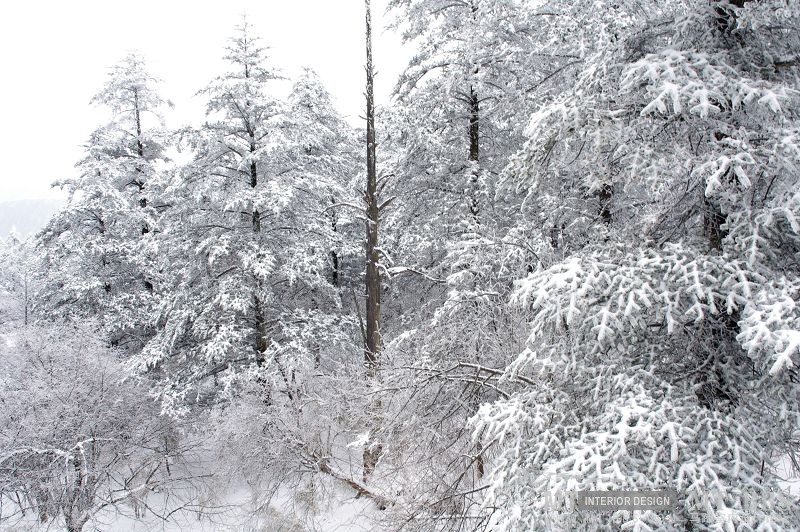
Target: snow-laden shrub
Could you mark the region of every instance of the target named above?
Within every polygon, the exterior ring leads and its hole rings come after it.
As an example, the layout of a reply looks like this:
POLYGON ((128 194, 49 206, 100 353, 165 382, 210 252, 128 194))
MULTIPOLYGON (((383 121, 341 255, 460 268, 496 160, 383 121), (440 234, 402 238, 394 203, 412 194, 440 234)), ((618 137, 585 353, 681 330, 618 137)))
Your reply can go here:
POLYGON ((79 531, 100 509, 129 501, 140 502, 166 478, 171 451, 169 441, 173 437, 168 420, 159 416, 158 404, 149 397, 146 388, 125 378, 126 373, 116 353, 108 348, 89 327, 65 325, 20 327, 0 342, 0 497, 3 503, 0 519, 11 523, 32 513, 43 523, 60 522, 71 532, 79 531))

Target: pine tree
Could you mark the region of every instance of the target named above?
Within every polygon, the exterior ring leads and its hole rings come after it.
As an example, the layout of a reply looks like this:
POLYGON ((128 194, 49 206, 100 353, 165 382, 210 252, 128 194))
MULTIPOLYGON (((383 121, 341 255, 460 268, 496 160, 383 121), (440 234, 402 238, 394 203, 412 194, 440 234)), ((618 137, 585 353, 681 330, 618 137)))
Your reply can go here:
POLYGON ((505 165, 519 134, 519 117, 525 115, 524 93, 527 76, 525 52, 530 29, 526 25, 522 3, 515 0, 472 0, 453 2, 438 0, 394 0, 388 4, 396 16, 395 28, 401 29, 405 42, 416 44, 417 52, 397 83, 396 92, 404 110, 401 117, 402 141, 408 151, 402 163, 402 172, 408 175, 410 189, 437 199, 436 206, 448 210, 437 214, 437 218, 445 218, 450 223, 464 219, 464 212, 478 221, 481 210, 490 210, 493 175, 505 165))
POLYGON ((242 21, 225 55, 233 69, 200 92, 208 98, 207 121, 199 130, 184 132, 185 144, 194 157, 167 188, 171 207, 162 238, 164 268, 169 273, 169 293, 160 310, 159 333, 136 360, 140 371, 157 370, 166 372, 163 393, 168 404, 179 411, 195 402, 215 402, 220 393, 232 393, 250 379, 261 383, 264 404, 298 401, 301 374, 321 358, 320 347, 326 335, 339 336, 349 322, 335 323, 332 317, 340 314, 341 297, 332 280, 331 253, 339 248, 328 208, 345 193, 345 177, 352 169, 353 138, 341 119, 335 112, 324 89, 310 74, 298 81, 287 103, 273 97, 271 85, 281 75, 268 64, 265 52, 248 21, 242 21), (315 329, 320 337, 311 339, 311 331, 315 329))
POLYGON ((64 209, 54 217, 37 239, 41 252, 43 279, 39 282, 38 313, 42 315, 81 318, 100 316, 112 342, 139 347, 150 334, 150 320, 158 301, 159 271, 153 266, 156 253, 152 233, 157 224, 160 204, 154 200, 160 193, 160 176, 167 162, 164 152, 165 137, 160 114, 168 103, 157 94, 158 80, 148 74, 141 57, 132 53, 111 69, 107 84, 91 101, 111 111, 111 121, 93 132, 86 147, 86 156, 78 164, 79 176, 61 181, 60 185, 68 191, 69 199, 64 209))
POLYGON ((353 261, 356 251, 354 242, 352 212, 341 207, 352 204, 352 189, 359 158, 356 133, 335 110, 330 95, 315 72, 307 69, 295 83, 288 99, 287 140, 288 164, 304 192, 303 198, 304 228, 308 238, 313 239, 330 254, 328 267, 330 282, 334 287, 341 287, 349 281, 344 278, 347 259, 353 261))
MULTIPOLYGON (((788 51, 797 48, 796 34, 781 26, 795 9, 766 2, 741 6, 726 3, 674 2, 643 10, 639 4, 614 3, 587 22, 561 28, 578 44, 592 38, 575 85, 536 112, 528 129, 530 138, 507 172, 508 188, 522 194, 530 212, 565 228, 558 248, 542 234, 544 263, 517 284, 513 303, 528 314, 530 336, 525 350, 505 369, 504 378, 531 378, 531 387, 483 407, 474 420, 476 431, 506 442, 491 475, 484 505, 502 507, 490 520, 495 529, 561 529, 614 527, 662 530, 736 528, 784 529, 797 523, 797 506, 780 490, 772 463, 797 452, 791 436, 800 421, 793 381, 798 345, 791 340, 796 317, 790 300, 797 273, 789 257, 798 247, 792 200, 797 186, 795 136, 798 99, 790 87, 797 73, 782 65, 788 51), (649 512, 590 514, 549 510, 545 496, 559 490, 652 489, 676 488, 679 510, 669 515, 649 512)), ((589 5, 572 4, 573 11, 589 14, 589 5)), ((555 3, 542 9, 556 11, 564 6, 555 3)))
POLYGON ((163 257, 169 295, 161 306, 158 334, 139 356, 139 368, 148 369, 167 364, 163 369, 179 382, 167 381, 177 395, 184 394, 187 383, 215 376, 232 364, 265 366, 270 342, 267 329, 268 279, 275 269, 274 243, 267 241, 265 226, 281 213, 291 194, 273 177, 277 168, 271 158, 282 138, 279 127, 280 103, 268 93, 268 83, 280 76, 266 64, 265 52, 247 20, 243 19, 226 49, 225 58, 233 70, 211 82, 200 94, 207 98, 207 122, 198 130, 183 132, 184 149, 190 149, 194 159, 173 178, 167 189, 168 200, 172 205, 161 240, 162 249, 169 250, 163 257))
POLYGON ((432 435, 424 446, 397 435, 396 446, 409 462, 420 464, 417 474, 426 480, 409 506, 427 517, 462 514, 475 499, 456 494, 469 493, 481 483, 486 471, 485 441, 473 442, 463 427, 481 403, 498 397, 484 370, 505 362, 505 353, 519 345, 519 334, 513 327, 520 316, 505 312, 500 303, 509 295, 513 279, 523 274, 535 255, 520 235, 506 235, 507 206, 494 200, 497 176, 521 143, 524 119, 528 112, 525 89, 534 82, 527 53, 530 37, 524 2, 479 0, 459 2, 403 0, 391 2, 405 41, 418 49, 396 86, 397 104, 388 117, 388 144, 397 154, 392 161, 396 176, 388 192, 397 196, 386 222, 386 248, 392 252, 392 305, 386 305, 389 354, 399 367, 388 377, 399 384, 413 383, 414 393, 405 399, 390 399, 406 405, 403 412, 395 412, 398 426, 406 423, 421 424, 412 432, 432 435))

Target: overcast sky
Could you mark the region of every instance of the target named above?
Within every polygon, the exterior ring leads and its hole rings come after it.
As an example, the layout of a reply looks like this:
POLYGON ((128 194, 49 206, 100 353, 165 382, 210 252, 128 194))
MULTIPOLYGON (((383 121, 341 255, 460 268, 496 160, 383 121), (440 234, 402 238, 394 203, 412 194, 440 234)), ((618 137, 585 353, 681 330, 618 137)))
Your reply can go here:
MULTIPOLYGON (((364 52, 363 46, 364 2, 360 0, 142 0, 123 2, 110 0, 5 1, 0 12, 0 98, 2 109, 0 116, 0 200, 61 196, 49 186, 56 179, 75 174, 74 165, 81 156, 83 144, 104 115, 89 106, 89 100, 102 87, 108 68, 130 51, 139 50, 149 62, 152 73, 163 79, 163 95, 177 104, 170 126, 203 118, 202 102, 192 95, 227 68, 221 58, 228 38, 244 12, 269 49, 273 64, 283 69, 288 76, 294 76, 305 66, 315 69, 334 97, 338 108, 355 125, 363 114, 364 52)), ((395 34, 384 31, 386 0, 373 0, 373 18, 375 30, 376 96, 380 104, 388 101, 393 84, 410 55, 395 34)))

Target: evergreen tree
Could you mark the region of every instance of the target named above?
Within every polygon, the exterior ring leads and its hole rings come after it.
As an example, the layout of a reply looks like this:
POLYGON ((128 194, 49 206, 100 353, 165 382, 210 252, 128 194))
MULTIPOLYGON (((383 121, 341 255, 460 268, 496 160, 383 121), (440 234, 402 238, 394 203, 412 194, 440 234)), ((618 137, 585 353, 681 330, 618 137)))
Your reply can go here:
POLYGON ((270 84, 281 76, 267 63, 265 50, 245 19, 231 40, 226 56, 233 69, 200 92, 208 98, 207 121, 200 129, 183 134, 194 158, 174 179, 168 189, 171 208, 162 237, 163 269, 169 272, 169 295, 160 308, 159 333, 136 360, 138 369, 165 371, 164 395, 170 408, 178 409, 214 398, 222 391, 232 392, 245 379, 260 381, 265 403, 297 400, 298 372, 319 360, 325 334, 338 335, 347 327, 332 320, 341 305, 338 289, 333 283, 332 253, 340 249, 328 206, 339 201, 351 163, 353 138, 331 107, 329 96, 311 74, 299 80, 287 104, 272 96, 270 84))
POLYGON ((31 319, 31 307, 35 292, 33 283, 35 262, 30 240, 23 240, 13 229, 5 240, 0 239, 0 329, 12 328, 17 325, 27 325, 31 319))
MULTIPOLYGON (((536 113, 528 130, 530 139, 508 171, 508 184, 524 194, 532 209, 565 224, 562 249, 553 246, 547 262, 518 283, 513 301, 529 315, 530 336, 525 350, 506 368, 504 379, 530 375, 531 387, 483 407, 473 421, 486 436, 504 441, 486 495, 485 505, 500 507, 490 521, 496 529, 560 529, 613 527, 666 530, 787 529, 797 524, 797 507, 778 486, 774 463, 797 452, 793 436, 800 422, 794 373, 798 344, 792 340, 796 315, 791 300, 798 273, 792 265, 798 242, 793 201, 797 188, 797 95, 791 87, 797 75, 782 59, 797 46, 796 8, 769 2, 742 5, 688 1, 649 7, 619 3, 606 7, 606 31, 575 29, 595 39, 574 87, 536 113), (676 513, 631 512, 587 513, 548 510, 545 495, 558 490, 648 489, 676 488, 679 499, 676 513)), ((588 4, 572 8, 588 13, 588 4)))
POLYGON ((156 253, 153 236, 159 214, 160 177, 167 161, 164 155, 165 136, 160 114, 168 103, 159 96, 157 90, 158 81, 147 72, 141 56, 130 54, 111 70, 106 86, 91 100, 95 104, 105 106, 111 113, 111 121, 93 132, 86 147, 86 156, 78 164, 79 176, 58 183, 69 192, 67 205, 50 222, 38 237, 43 278, 38 283, 37 312, 42 316, 70 318, 100 317, 112 342, 128 345, 135 349, 148 339, 151 329, 151 317, 158 303, 160 275, 154 264, 156 253))
POLYGON ((230 70, 199 92, 207 101, 205 124, 180 132, 181 166, 168 161, 157 84, 136 54, 123 59, 93 102, 109 109, 112 120, 92 133, 76 177, 62 181, 70 202, 29 245, 13 236, 0 247, 0 517, 28 510, 79 531, 101 507, 131 500, 138 510, 152 484, 184 477, 168 467, 178 438, 164 413, 185 419, 210 442, 199 454, 213 460, 215 481, 186 487, 190 498, 219 486, 250 489, 258 525, 280 505, 312 527, 331 528, 330 500, 356 498, 365 528, 440 530, 785 530, 798 528, 800 509, 782 483, 780 467, 800 463, 798 366, 800 362, 800 55, 799 5, 781 0, 389 0, 406 44, 418 47, 386 108, 375 105, 370 0, 366 0, 366 131, 348 127, 319 78, 307 69, 283 99, 276 96, 283 80, 245 19, 225 49, 230 70), (676 490, 675 511, 576 512, 563 491, 676 490))

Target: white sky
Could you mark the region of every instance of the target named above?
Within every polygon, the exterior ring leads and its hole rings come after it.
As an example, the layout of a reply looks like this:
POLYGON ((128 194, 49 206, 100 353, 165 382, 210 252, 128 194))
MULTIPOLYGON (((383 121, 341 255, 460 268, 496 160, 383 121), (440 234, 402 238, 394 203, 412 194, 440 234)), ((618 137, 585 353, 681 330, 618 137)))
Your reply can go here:
MULTIPOLYGON (((227 68, 222 58, 226 42, 244 12, 269 50, 273 64, 290 77, 296 76, 304 66, 314 68, 333 95, 338 108, 351 123, 358 124, 364 108, 364 1, 358 0, 141 0, 122 2, 116 0, 5 0, 0 18, 0 158, 0 200, 62 196, 49 186, 54 180, 72 175, 89 133, 103 122, 103 113, 90 107, 89 100, 103 85, 109 67, 131 50, 138 50, 147 58, 152 73, 163 80, 162 93, 177 105, 169 124, 175 125, 203 119, 203 103, 193 95, 227 68)), ((388 102, 395 80, 411 54, 402 48, 398 36, 384 30, 387 20, 384 14, 386 0, 373 0, 374 51, 376 64, 376 98, 379 104, 388 102)))

